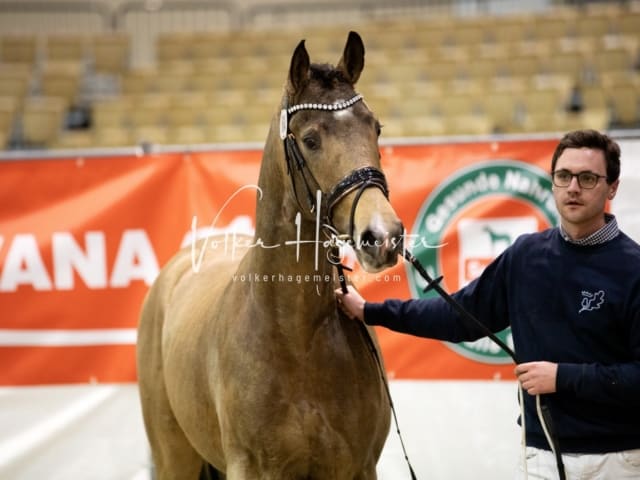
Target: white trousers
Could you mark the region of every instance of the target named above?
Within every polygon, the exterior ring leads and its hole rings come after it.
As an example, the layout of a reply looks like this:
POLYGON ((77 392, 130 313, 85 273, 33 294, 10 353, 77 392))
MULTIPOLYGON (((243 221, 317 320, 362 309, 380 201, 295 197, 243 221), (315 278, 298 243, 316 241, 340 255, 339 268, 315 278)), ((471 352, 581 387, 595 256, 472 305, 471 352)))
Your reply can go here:
MULTIPOLYGON (((562 455, 567 480, 622 480, 631 479, 640 480, 640 449, 603 454, 566 454, 562 455)), ((559 480, 559 475, 555 457, 551 451, 543 450, 532 447, 526 447, 527 476, 525 475, 524 464, 521 459, 515 480, 559 480)))

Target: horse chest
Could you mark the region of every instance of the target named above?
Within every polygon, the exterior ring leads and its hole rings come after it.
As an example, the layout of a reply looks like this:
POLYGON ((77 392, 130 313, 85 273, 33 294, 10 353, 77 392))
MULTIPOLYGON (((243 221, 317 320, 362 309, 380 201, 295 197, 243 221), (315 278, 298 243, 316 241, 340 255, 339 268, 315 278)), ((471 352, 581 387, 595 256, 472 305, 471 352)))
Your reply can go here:
MULTIPOLYGON (((313 478, 352 479, 357 468, 364 463, 363 457, 365 453, 353 447, 363 441, 361 435, 368 433, 348 425, 350 422, 340 422, 329 417, 326 406, 300 399, 289 403, 285 412, 273 413, 271 424, 259 429, 253 428, 249 436, 238 440, 254 459, 257 470, 279 472, 277 478, 313 478)), ((345 416, 343 411, 341 417, 345 416)))
POLYGON ((262 353, 254 353, 257 357, 250 377, 245 378, 238 386, 238 392, 243 391, 244 395, 240 408, 255 411, 256 417, 264 419, 265 428, 288 428, 295 436, 312 438, 322 434, 327 440, 336 436, 336 442, 342 442, 354 432, 361 430, 358 424, 362 422, 367 423, 368 408, 360 405, 362 398, 368 398, 368 405, 378 405, 383 402, 381 382, 373 360, 360 337, 329 331, 312 336, 312 340, 292 347, 290 343, 286 347, 279 344, 262 349, 262 353))

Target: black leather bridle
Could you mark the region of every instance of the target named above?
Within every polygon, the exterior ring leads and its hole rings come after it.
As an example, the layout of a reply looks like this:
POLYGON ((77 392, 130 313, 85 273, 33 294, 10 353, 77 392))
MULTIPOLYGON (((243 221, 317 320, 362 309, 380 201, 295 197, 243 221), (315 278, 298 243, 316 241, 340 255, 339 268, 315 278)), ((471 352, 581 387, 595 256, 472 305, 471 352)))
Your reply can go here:
POLYGON ((288 173, 290 177, 294 196, 300 210, 314 215, 316 206, 315 192, 321 192, 321 208, 325 209, 322 218, 325 226, 336 232, 332 217, 334 208, 345 197, 352 192, 358 190, 352 203, 348 233, 341 236, 344 241, 353 242, 354 224, 355 211, 360 197, 366 189, 372 187, 379 188, 388 199, 389 194, 385 176, 377 167, 367 166, 355 169, 342 178, 328 193, 324 192, 303 156, 297 143, 295 136, 289 127, 289 122, 292 115, 301 110, 334 111, 345 110, 363 99, 362 94, 357 94, 350 99, 332 104, 314 103, 305 103, 289 106, 285 103, 281 111, 280 120, 280 136, 283 141, 288 173), (297 183, 302 183, 307 207, 304 206, 297 188, 297 183))

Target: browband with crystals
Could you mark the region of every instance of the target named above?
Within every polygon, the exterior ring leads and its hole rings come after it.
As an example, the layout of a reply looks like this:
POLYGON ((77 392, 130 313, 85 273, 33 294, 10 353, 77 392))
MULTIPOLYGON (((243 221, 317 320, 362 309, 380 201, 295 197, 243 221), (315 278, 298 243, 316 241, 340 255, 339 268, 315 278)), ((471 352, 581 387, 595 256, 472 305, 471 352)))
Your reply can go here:
POLYGON ((287 108, 282 108, 280 116, 280 124, 279 126, 280 136, 283 141, 286 138, 288 130, 288 115, 289 115, 301 110, 319 110, 336 111, 348 108, 364 98, 362 94, 356 94, 355 96, 348 100, 338 103, 332 104, 310 103, 297 104, 287 108))

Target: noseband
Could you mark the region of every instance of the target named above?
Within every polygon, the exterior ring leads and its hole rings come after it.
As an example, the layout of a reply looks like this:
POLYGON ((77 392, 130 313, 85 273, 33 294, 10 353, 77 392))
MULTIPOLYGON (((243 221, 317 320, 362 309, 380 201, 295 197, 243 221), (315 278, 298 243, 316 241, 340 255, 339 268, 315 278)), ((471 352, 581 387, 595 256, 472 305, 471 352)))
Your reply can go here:
POLYGON ((349 108, 363 98, 362 94, 358 94, 348 100, 334 104, 306 103, 289 106, 285 104, 281 111, 280 120, 280 136, 283 141, 288 173, 291 179, 294 195, 301 210, 306 210, 311 214, 315 213, 315 192, 321 191, 321 206, 324 205, 326 209, 323 219, 328 227, 336 231, 332 218, 333 210, 338 203, 351 192, 358 190, 351 207, 348 240, 353 241, 355 210, 362 194, 369 187, 379 188, 387 199, 389 194, 385 176, 379 169, 371 166, 362 167, 352 171, 344 177, 327 193, 323 191, 304 158, 297 144, 295 136, 289 128, 289 121, 292 115, 302 110, 337 111, 349 108), (306 190, 307 209, 304 208, 300 200, 296 185, 296 174, 306 190))

